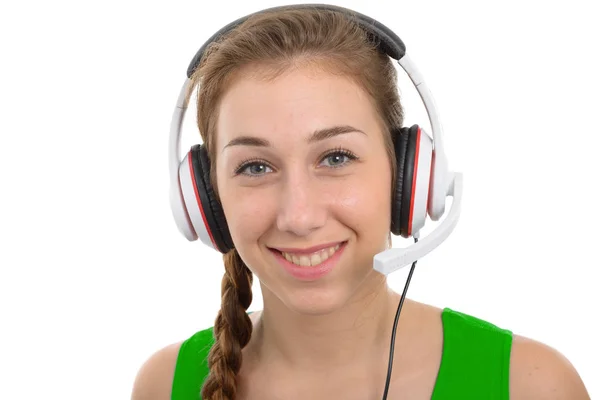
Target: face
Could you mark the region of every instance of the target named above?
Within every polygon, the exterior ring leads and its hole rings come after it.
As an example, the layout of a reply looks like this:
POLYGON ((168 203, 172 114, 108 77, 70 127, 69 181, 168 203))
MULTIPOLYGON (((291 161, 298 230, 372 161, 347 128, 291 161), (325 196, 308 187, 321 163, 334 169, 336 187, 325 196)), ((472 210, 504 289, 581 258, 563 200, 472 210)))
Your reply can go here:
POLYGON ((297 312, 319 314, 331 312, 380 287, 385 278, 372 269, 373 256, 385 249, 390 228, 391 200, 391 172, 382 129, 372 102, 360 87, 347 78, 308 68, 291 70, 269 82, 244 73, 229 86, 220 104, 215 147, 217 186, 232 238, 240 256, 261 282, 264 300, 279 301, 297 312))

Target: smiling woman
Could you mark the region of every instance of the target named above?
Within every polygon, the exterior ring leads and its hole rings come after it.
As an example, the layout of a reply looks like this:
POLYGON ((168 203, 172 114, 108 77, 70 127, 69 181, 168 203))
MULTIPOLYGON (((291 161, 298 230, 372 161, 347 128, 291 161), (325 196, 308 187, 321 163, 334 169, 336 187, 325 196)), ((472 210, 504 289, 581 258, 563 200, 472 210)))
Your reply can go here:
POLYGON ((575 369, 556 351, 540 343, 519 336, 483 320, 449 309, 439 309, 406 299, 390 357, 390 337, 401 296, 389 288, 385 276, 374 269, 373 257, 389 248, 390 231, 408 237, 418 235, 419 197, 424 186, 423 211, 435 215, 436 204, 441 173, 430 175, 444 159, 439 147, 433 164, 428 138, 418 127, 403 128, 403 113, 396 85, 396 71, 389 56, 395 48, 383 39, 387 31, 376 24, 359 24, 351 11, 330 7, 289 7, 255 14, 210 40, 188 72, 194 87, 198 88, 197 120, 204 145, 194 147, 178 171, 177 182, 189 179, 195 189, 181 188, 186 199, 183 232, 191 241, 200 236, 203 242, 223 252, 226 272, 222 282, 222 306, 214 325, 156 353, 143 365, 134 384, 133 399, 227 399, 374 399, 383 396, 392 399, 589 399, 575 369), (259 279, 265 309, 249 315, 253 276, 259 279), (387 369, 389 359, 394 361, 393 370, 387 369))

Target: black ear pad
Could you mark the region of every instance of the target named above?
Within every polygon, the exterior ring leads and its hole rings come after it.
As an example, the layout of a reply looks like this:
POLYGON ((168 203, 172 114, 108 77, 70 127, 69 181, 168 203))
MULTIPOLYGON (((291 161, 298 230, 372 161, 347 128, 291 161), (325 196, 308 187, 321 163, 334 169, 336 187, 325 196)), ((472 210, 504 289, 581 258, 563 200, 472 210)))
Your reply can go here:
POLYGON ((210 181, 210 163, 206 149, 203 145, 194 145, 191 149, 192 166, 199 196, 201 200, 204 213, 210 232, 220 252, 224 254, 233 248, 233 244, 222 207, 215 194, 210 181))
POLYGON ((403 178, 402 187, 402 198, 401 203, 403 206, 400 212, 400 219, 401 233, 404 237, 408 237, 408 232, 410 232, 410 213, 413 194, 413 177, 416 172, 414 167, 415 163, 416 150, 419 127, 418 125, 414 125, 409 128, 402 128, 402 136, 405 136, 407 140, 406 150, 404 158, 403 178))
POLYGON ((392 131, 392 137, 394 145, 397 165, 396 180, 392 199, 391 231, 394 235, 400 235, 402 230, 401 219, 401 214, 403 202, 403 190, 404 174, 406 153, 408 141, 408 136, 403 129, 392 131))

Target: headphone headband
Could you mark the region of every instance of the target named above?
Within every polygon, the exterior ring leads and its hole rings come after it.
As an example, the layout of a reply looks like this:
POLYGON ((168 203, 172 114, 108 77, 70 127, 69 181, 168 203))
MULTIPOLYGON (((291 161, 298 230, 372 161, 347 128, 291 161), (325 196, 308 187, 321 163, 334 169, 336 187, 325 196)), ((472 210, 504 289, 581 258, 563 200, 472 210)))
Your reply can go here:
POLYGON ((197 52, 188 67, 187 72, 188 79, 190 78, 198 66, 208 46, 243 23, 250 17, 259 14, 288 10, 311 9, 323 11, 333 11, 341 13, 357 22, 377 43, 379 50, 396 60, 400 60, 406 54, 406 47, 400 38, 390 29, 378 21, 372 18, 349 9, 337 6, 321 4, 299 4, 297 5, 290 5, 268 8, 242 17, 226 25, 208 39, 197 52))

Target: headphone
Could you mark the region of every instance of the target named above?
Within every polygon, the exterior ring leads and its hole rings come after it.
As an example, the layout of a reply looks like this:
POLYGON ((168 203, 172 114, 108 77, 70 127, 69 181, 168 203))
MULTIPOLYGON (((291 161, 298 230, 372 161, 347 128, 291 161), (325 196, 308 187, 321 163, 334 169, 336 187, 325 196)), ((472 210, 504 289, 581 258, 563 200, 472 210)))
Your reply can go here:
MULTIPOLYGON (((257 13, 290 9, 308 8, 342 13, 362 27, 377 44, 379 50, 398 62, 413 82, 426 108, 433 133, 433 139, 418 125, 396 128, 392 133, 397 162, 397 178, 392 200, 391 233, 407 238, 414 237, 415 243, 406 248, 392 248, 374 256, 373 268, 386 275, 398 269, 411 264, 434 249, 450 235, 459 220, 462 189, 462 173, 449 172, 447 159, 443 149, 441 122, 432 96, 416 66, 406 54, 406 47, 400 38, 388 28, 374 19, 351 10, 331 5, 303 4, 268 8, 257 13), (445 214, 447 196, 453 196, 453 202, 450 211, 436 229, 421 240, 417 240, 428 215, 435 222, 445 214)), ((208 45, 244 22, 252 14, 236 20, 223 27, 205 42, 195 55, 187 69, 187 77, 180 92, 172 118, 169 142, 170 196, 172 213, 179 231, 190 241, 200 239, 202 243, 224 254, 234 248, 223 209, 210 182, 210 162, 205 146, 197 144, 191 148, 182 160, 180 156, 180 140, 183 120, 188 104, 187 94, 191 85, 191 77, 198 66, 208 45)))

